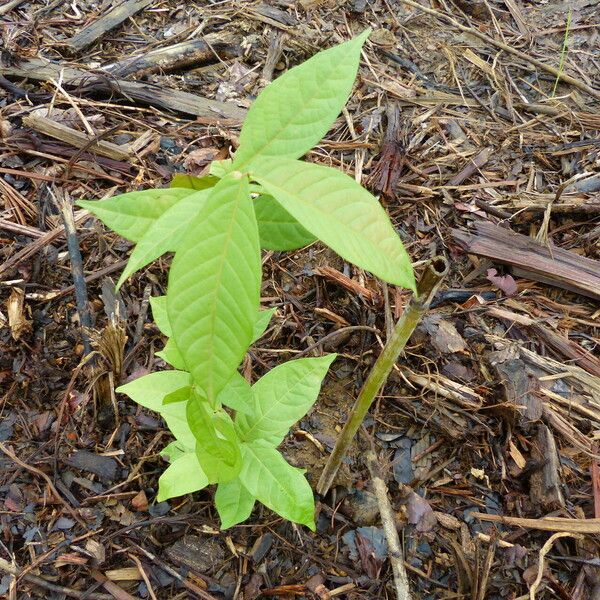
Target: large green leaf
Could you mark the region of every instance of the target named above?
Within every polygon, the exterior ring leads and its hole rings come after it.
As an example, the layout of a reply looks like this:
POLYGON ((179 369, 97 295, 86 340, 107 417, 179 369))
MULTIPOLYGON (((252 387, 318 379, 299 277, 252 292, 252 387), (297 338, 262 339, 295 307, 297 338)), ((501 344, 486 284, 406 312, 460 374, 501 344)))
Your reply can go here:
POLYGON ((190 194, 163 213, 159 218, 155 220, 137 244, 131 254, 127 264, 117 284, 117 289, 132 274, 167 252, 176 250, 189 225, 201 210, 209 195, 211 190, 201 190, 190 194))
POLYGON ((255 165, 252 175, 287 211, 309 231, 345 259, 370 272, 388 282, 415 290, 415 281, 409 256, 383 208, 375 197, 344 173, 324 166, 286 159, 270 158, 261 161, 255 165))
POLYGON ((240 144, 234 158, 233 169, 246 168, 256 157, 265 156, 299 158, 314 146, 327 132, 349 97, 357 72, 362 46, 370 31, 365 31, 359 36, 347 42, 318 53, 310 59, 292 69, 267 86, 250 107, 240 134, 240 144))
POLYGON ((221 522, 221 529, 226 529, 244 521, 250 516, 255 503, 255 499, 241 483, 239 479, 235 479, 225 483, 220 483, 215 494, 215 505, 219 514, 221 522))
POLYGON ((185 370, 187 367, 185 362, 175 343, 172 338, 168 339, 166 344, 162 351, 156 352, 156 356, 161 358, 174 368, 180 370, 185 370))
POLYGON ((254 206, 258 225, 261 248, 277 251, 287 251, 301 248, 315 241, 315 237, 303 227, 272 197, 267 195, 261 195, 255 199, 254 206))
POLYGON ((173 339, 195 381, 204 391, 210 402, 214 403, 217 395, 234 373, 251 342, 260 298, 261 268, 260 251, 257 226, 252 202, 249 197, 247 179, 234 172, 222 179, 213 189, 203 208, 190 225, 177 251, 170 271, 167 298, 167 309, 173 339))
POLYGON ((94 214, 107 226, 123 237, 134 242, 138 242, 155 221, 166 211, 187 196, 194 193, 194 189, 172 188, 170 189, 152 189, 127 193, 98 201, 87 201, 81 200, 76 203, 94 214))
POLYGON ((239 478, 243 486, 256 498, 266 506, 283 517, 294 522, 304 524, 314 531, 314 500, 312 491, 303 474, 303 470, 293 467, 287 463, 279 452, 274 447, 263 440, 259 440, 242 444, 242 454, 243 460, 239 478))
POLYGON ((209 175, 198 177, 186 174, 178 173, 174 175, 170 185, 171 188, 183 188, 197 190, 197 191, 212 188, 219 181, 219 177, 213 175, 209 175))
POLYGON ((159 478, 159 490, 156 501, 161 502, 167 499, 180 496, 200 490, 207 486, 209 482, 201 467, 195 452, 184 452, 176 458, 172 462, 159 478))
POLYGON ((217 396, 217 402, 230 408, 240 413, 251 415, 253 410, 253 395, 251 386, 241 374, 236 371, 230 380, 217 396))
POLYGON ((323 380, 330 365, 337 355, 333 354, 322 357, 298 359, 277 366, 262 377, 252 388, 254 399, 254 409, 251 415, 237 414, 236 425, 240 438, 245 441, 263 440, 275 446, 280 444, 292 425, 304 416, 316 400, 323 380))
POLYGON ((229 481, 237 477, 241 467, 241 457, 240 446, 233 423, 227 413, 221 409, 213 410, 206 401, 194 397, 187 405, 187 418, 189 426, 196 439, 196 453, 199 462, 210 483, 219 483, 229 481))

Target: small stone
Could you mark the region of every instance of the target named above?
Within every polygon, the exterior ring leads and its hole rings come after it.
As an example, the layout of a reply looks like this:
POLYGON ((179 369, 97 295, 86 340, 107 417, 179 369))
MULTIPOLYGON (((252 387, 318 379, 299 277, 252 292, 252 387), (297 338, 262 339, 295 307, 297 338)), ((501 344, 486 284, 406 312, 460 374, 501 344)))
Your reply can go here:
POLYGON ((376 496, 370 491, 357 490, 345 498, 340 509, 341 512, 356 524, 361 526, 366 525, 371 525, 376 522, 379 517, 379 509, 376 496))

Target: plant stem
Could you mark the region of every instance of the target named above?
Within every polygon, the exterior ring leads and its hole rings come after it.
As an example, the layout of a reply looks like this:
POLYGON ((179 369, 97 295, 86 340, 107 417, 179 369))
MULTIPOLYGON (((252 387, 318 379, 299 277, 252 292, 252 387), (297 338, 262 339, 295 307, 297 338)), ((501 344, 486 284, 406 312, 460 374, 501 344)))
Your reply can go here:
POLYGON ((317 492, 322 495, 326 494, 331 486, 342 460, 376 396, 385 383, 399 356, 419 321, 427 310, 437 290, 449 268, 446 259, 442 257, 435 257, 428 265, 417 285, 417 294, 413 296, 407 307, 397 323, 382 352, 375 363, 351 411, 350 417, 345 425, 332 453, 329 458, 317 485, 317 492))

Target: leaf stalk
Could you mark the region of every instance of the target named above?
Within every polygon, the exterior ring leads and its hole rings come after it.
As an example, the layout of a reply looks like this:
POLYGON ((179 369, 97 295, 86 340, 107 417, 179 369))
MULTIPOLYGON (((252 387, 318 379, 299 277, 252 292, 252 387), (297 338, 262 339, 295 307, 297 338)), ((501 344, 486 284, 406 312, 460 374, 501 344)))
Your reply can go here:
POLYGON ((317 492, 322 495, 326 494, 330 488, 348 448, 356 434, 375 398, 388 379, 390 373, 409 339, 420 320, 427 311, 433 298, 449 269, 448 261, 443 257, 437 256, 430 261, 417 284, 417 293, 412 296, 408 306, 398 321, 391 336, 387 341, 382 352, 371 370, 351 411, 350 416, 344 427, 328 460, 317 484, 317 492))

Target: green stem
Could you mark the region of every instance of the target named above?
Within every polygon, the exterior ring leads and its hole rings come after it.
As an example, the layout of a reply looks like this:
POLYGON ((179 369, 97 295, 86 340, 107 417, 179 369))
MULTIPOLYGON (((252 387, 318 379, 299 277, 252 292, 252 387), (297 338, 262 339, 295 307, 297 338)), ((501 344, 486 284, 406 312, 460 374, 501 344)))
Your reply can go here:
POLYGON ((382 352, 375 363, 352 409, 349 419, 343 429, 330 456, 317 485, 317 492, 322 495, 326 494, 331 486, 342 460, 376 396, 385 383, 399 356, 418 323, 428 308, 443 278, 448 273, 448 263, 444 257, 436 257, 429 264, 417 285, 417 294, 411 298, 408 306, 397 323, 382 352))

